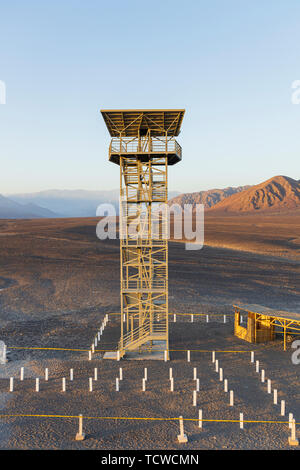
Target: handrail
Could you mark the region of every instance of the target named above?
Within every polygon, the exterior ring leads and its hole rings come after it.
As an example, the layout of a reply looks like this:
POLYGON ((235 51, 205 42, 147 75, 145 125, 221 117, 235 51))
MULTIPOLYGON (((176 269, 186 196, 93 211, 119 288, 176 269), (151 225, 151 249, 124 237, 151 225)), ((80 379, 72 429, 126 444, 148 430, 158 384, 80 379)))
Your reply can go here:
POLYGON ((157 323, 152 324, 152 329, 149 321, 148 321, 142 325, 137 327, 131 331, 127 332, 123 337, 123 339, 119 341, 118 347, 119 351, 123 352, 126 348, 133 345, 137 342, 144 338, 148 337, 150 335, 160 333, 165 333, 167 328, 162 324, 155 324, 157 323))
POLYGON ((164 137, 158 138, 160 137, 137 137, 133 139, 128 137, 113 137, 110 143, 109 150, 110 154, 131 153, 177 153, 181 158, 182 152, 181 147, 174 137, 170 137, 168 138, 164 137))

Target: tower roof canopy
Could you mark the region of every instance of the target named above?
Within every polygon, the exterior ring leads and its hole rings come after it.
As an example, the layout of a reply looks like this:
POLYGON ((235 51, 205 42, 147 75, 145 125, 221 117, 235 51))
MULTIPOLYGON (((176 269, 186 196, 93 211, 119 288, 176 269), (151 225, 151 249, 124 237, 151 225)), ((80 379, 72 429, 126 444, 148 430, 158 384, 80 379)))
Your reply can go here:
POLYGON ((145 135, 150 130, 152 136, 161 136, 167 133, 170 136, 178 136, 185 110, 171 109, 173 110, 100 110, 109 132, 112 137, 129 136, 145 135))

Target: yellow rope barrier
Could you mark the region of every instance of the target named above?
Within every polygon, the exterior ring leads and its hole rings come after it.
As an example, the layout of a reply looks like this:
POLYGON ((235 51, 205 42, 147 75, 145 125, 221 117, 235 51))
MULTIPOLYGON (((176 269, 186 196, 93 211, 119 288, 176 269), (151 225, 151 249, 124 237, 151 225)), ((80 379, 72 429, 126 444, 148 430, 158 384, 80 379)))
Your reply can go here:
MULTIPOLYGON (((82 349, 60 348, 54 348, 38 347, 8 346, 8 349, 15 349, 38 350, 43 350, 64 351, 87 352, 91 350, 89 349, 82 349)), ((208 350, 188 349, 190 350, 184 349, 170 349, 167 351, 172 352, 186 352, 188 351, 193 352, 211 353, 214 350, 208 350)), ((252 352, 249 350, 215 350, 216 353, 247 353, 252 352)), ((115 352, 118 350, 114 349, 109 349, 111 350, 103 349, 95 349, 95 353, 98 352, 115 352)), ((154 351, 161 351, 159 352, 165 351, 165 349, 157 350, 157 349, 154 351)))
MULTIPOLYGON (((190 315, 199 316, 206 316, 206 315, 210 316, 214 315, 215 316, 223 316, 225 315, 229 317, 234 317, 234 313, 225 314, 223 313, 179 313, 173 312, 175 313, 168 312, 168 315, 173 316, 173 315, 186 316, 192 316, 190 315)), ((119 312, 117 313, 111 313, 107 314, 110 316, 115 315, 119 315, 120 317, 121 313, 119 312)))
POLYGON ((52 350, 69 351, 80 351, 87 352, 90 350, 88 349, 74 349, 62 348, 58 348, 48 347, 50 348, 42 347, 24 347, 10 346, 7 348, 12 349, 22 349, 39 350, 52 350))
MULTIPOLYGON (((179 419, 178 417, 170 417, 166 418, 160 417, 118 417, 86 416, 82 415, 83 419, 87 419, 110 420, 130 420, 153 421, 175 421, 179 419)), ((46 418, 54 418, 77 419, 81 416, 77 415, 58 415, 36 414, 1 414, 0 419, 7 418, 27 417, 46 418)), ((266 424, 289 424, 289 421, 263 420, 249 420, 243 419, 243 423, 266 424)), ((212 419, 204 418, 200 421, 209 422, 232 423, 238 423, 241 421, 238 419, 212 419)), ((193 421, 198 422, 200 418, 183 418, 184 421, 193 421)), ((294 423, 297 425, 298 423, 294 423)))

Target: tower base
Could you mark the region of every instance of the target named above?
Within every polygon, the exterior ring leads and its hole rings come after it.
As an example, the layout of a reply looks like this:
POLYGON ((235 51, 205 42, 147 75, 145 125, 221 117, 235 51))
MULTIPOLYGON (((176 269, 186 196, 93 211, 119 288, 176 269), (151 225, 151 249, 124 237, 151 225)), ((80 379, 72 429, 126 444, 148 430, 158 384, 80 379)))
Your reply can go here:
MULTIPOLYGON (((124 358, 128 360, 164 360, 164 352, 166 349, 167 345, 166 341, 153 341, 152 349, 144 349, 140 351, 126 351, 124 358)), ((113 351, 104 353, 103 359, 117 360, 117 351, 113 351)))
POLYGON ((166 349, 166 341, 153 341, 152 349, 147 350, 145 349, 139 352, 140 351, 130 351, 126 352, 125 357, 126 359, 131 360, 164 360, 164 352, 166 349))

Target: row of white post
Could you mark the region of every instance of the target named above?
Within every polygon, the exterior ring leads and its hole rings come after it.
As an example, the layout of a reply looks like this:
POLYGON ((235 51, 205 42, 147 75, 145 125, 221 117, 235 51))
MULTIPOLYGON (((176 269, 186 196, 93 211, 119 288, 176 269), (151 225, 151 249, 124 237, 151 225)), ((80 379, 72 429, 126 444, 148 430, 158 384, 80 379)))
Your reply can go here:
POLYGON ((92 360, 92 356, 95 352, 95 349, 98 345, 101 339, 101 337, 109 319, 108 314, 106 314, 103 320, 100 328, 95 337, 92 346, 91 344, 91 349, 89 350, 89 354, 88 356, 89 360, 92 360))
MULTIPOLYGON (((216 364, 215 365, 215 372, 219 374, 219 381, 224 383, 224 392, 227 393, 228 393, 228 379, 225 379, 224 377, 223 368, 220 367, 219 362, 219 361, 216 357, 215 351, 212 351, 212 363, 216 364)), ((229 402, 230 406, 234 406, 234 392, 235 391, 231 390, 229 392, 229 402)))
MULTIPOLYGON (((179 425, 180 433, 177 437, 177 438, 180 443, 184 443, 188 442, 188 438, 184 432, 184 427, 183 418, 181 415, 179 418, 179 425)), ((198 425, 199 429, 203 429, 203 410, 199 408, 198 415, 198 425)), ((240 429, 244 429, 244 417, 243 413, 239 413, 239 423, 240 429)), ((292 421, 296 422, 293 420, 291 421, 292 425, 293 425, 292 421)))
MULTIPOLYGON (((295 420, 293 417, 293 413, 289 413, 289 428, 291 431, 291 436, 289 437, 289 441, 290 445, 298 445, 298 440, 296 437, 296 425, 295 420)), ((255 361, 254 356, 254 352, 252 350, 250 359, 251 363, 255 362, 256 372, 259 374, 260 371, 260 379, 263 384, 266 380, 265 374, 265 370, 263 369, 260 370, 260 365, 259 360, 255 361)), ((280 402, 280 415, 285 417, 286 413, 286 405, 285 400, 282 399, 280 402)), ((278 406, 278 390, 273 388, 273 404, 278 406)), ((271 379, 267 379, 267 393, 272 395, 272 388, 271 379)))
MULTIPOLYGON (((35 388, 36 392, 40 392, 40 379, 36 377, 35 384, 35 388)), ((14 392, 14 377, 10 377, 10 384, 9 388, 10 392, 14 392)), ((62 379, 62 391, 66 393, 66 379, 64 376, 62 379)), ((21 367, 20 372, 20 381, 23 381, 25 376, 24 371, 24 367, 21 367)), ((44 380, 47 382, 49 379, 49 369, 45 368, 44 380)), ((74 381, 74 370, 72 367, 70 370, 70 381, 74 381)), ((98 369, 94 367, 94 379, 96 382, 98 379, 98 369)), ((90 387, 89 386, 91 392, 92 391, 91 380, 93 380, 92 378, 89 379, 90 387)), ((122 377, 121 374, 121 368, 120 371, 120 377, 122 377)))
MULTIPOLYGON (((256 373, 260 373, 260 378, 262 383, 265 383, 265 370, 263 369, 260 370, 260 365, 259 360, 256 360, 255 363, 256 369, 256 373)), ((278 403, 278 393, 277 389, 273 389, 273 404, 277 405, 278 403)), ((267 393, 270 394, 272 393, 271 380, 267 378, 267 393)), ((285 416, 285 400, 281 400, 281 416, 285 416)), ((251 355, 251 363, 254 363, 254 353, 252 350, 251 355)))
MULTIPOLYGON (((190 314, 190 322, 193 323, 194 323, 194 314, 190 314)), ((227 323, 227 315, 223 315, 223 322, 224 324, 227 323)), ((176 323, 177 319, 177 315, 175 314, 173 314, 173 322, 176 323)), ((206 323, 209 323, 209 316, 210 315, 206 314, 206 323)))

